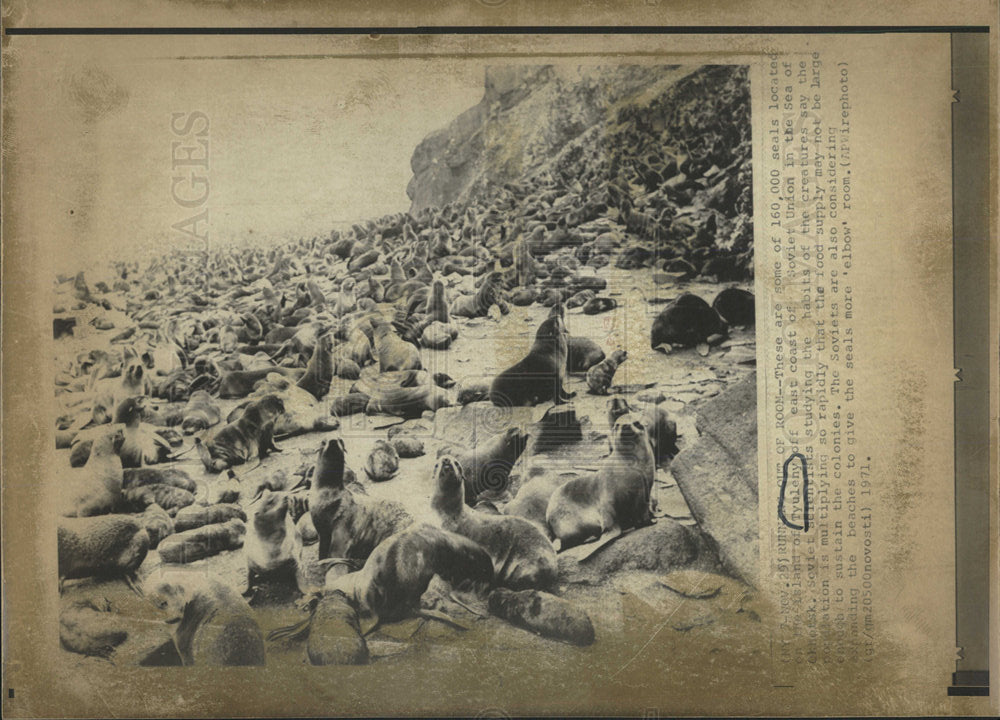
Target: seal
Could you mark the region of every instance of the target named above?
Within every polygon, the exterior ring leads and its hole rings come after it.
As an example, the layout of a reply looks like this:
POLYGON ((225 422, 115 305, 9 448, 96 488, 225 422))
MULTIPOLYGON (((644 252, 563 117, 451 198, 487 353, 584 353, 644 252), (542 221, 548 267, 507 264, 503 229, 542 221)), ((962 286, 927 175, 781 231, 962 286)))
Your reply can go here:
POLYGON ((588 370, 586 378, 590 394, 599 395, 607 395, 611 383, 614 375, 619 365, 626 360, 627 355, 626 351, 618 349, 612 355, 588 370))
POLYGON ((275 366, 247 371, 236 370, 222 374, 219 385, 219 399, 233 399, 244 398, 252 392, 256 383, 264 379, 271 373, 278 373, 296 380, 304 374, 304 370, 275 366))
POLYGON ((538 293, 534 287, 523 287, 513 290, 510 296, 510 303, 516 306, 528 306, 534 303, 538 297, 538 293))
POLYGON ((556 306, 536 332, 535 340, 527 356, 511 367, 500 373, 494 380, 490 389, 490 399, 494 405, 503 406, 533 405, 550 401, 563 402, 575 397, 576 393, 567 393, 564 388, 568 350, 567 334, 564 322, 562 306, 556 306))
POLYGON ((273 442, 273 432, 276 419, 285 413, 284 402, 275 395, 267 395, 248 404, 240 417, 223 428, 206 442, 196 439, 196 445, 204 465, 211 472, 219 472, 232 466, 246 463, 251 457, 258 456, 262 461, 269 451, 279 451, 273 442))
POLYGON ((317 400, 310 392, 293 384, 289 379, 273 373, 262 381, 247 401, 236 406, 227 418, 227 422, 235 422, 250 404, 268 397, 275 397, 280 400, 284 409, 274 420, 273 435, 279 439, 314 431, 326 432, 339 428, 339 421, 329 416, 325 404, 317 400))
POLYGON ((592 367, 605 359, 605 354, 598 344, 589 338, 576 336, 568 336, 567 371, 571 373, 585 373, 592 367))
POLYGON ((202 390, 192 392, 182 413, 181 427, 184 434, 188 435, 212 427, 221 421, 221 411, 206 391, 202 390))
POLYGON ((370 400, 369 395, 359 392, 353 392, 346 395, 342 395, 334 398, 330 405, 330 411, 333 416, 338 418, 364 412, 370 400))
POLYGON ((366 476, 373 482, 380 482, 388 480, 395 476, 399 468, 399 456, 394 446, 385 440, 378 439, 370 452, 364 468, 366 476))
POLYGON ((368 401, 365 411, 368 415, 383 413, 406 418, 417 418, 422 416, 425 411, 435 411, 443 407, 449 406, 451 402, 446 392, 439 387, 425 379, 422 383, 411 386, 377 386, 373 394, 368 401))
MULTIPOLYGON (((348 360, 360 369, 373 360, 371 341, 363 328, 359 325, 347 329, 344 335, 344 342, 334 350, 335 363, 340 370, 343 360, 348 360)), ((343 377, 342 370, 337 375, 343 377)))
POLYGON ((493 271, 486 276, 476 294, 461 296, 454 301, 450 309, 451 314, 459 317, 474 318, 486 316, 491 306, 495 304, 501 307, 501 312, 510 311, 503 299, 503 274, 498 271, 493 271))
POLYGON ((379 316, 372 320, 373 330, 373 343, 381 372, 416 369, 418 370, 422 367, 419 350, 413 345, 401 339, 395 332, 392 326, 379 316))
POLYGON ((614 298, 598 297, 594 297, 584 303, 582 307, 583 314, 591 315, 598 314, 609 311, 617 307, 617 302, 614 298))
MULTIPOLYGON (((670 419, 668 412, 659 403, 651 402, 642 406, 641 417, 647 431, 647 435, 657 466, 674 457, 679 451, 676 443, 678 438, 676 423, 670 419)), ((608 424, 612 431, 618 418, 628 413, 636 412, 628 403, 624 397, 617 396, 608 401, 608 424)), ((610 444, 613 452, 613 443, 610 444)))
POLYGON ((164 538, 175 532, 175 526, 171 517, 163 508, 156 504, 152 504, 147 507, 145 511, 136 517, 145 528, 150 539, 150 549, 156 549, 160 541, 164 538))
POLYGON ((691 347, 705 342, 712 334, 725 334, 727 330, 726 324, 716 311, 701 298, 690 293, 684 293, 666 306, 654 320, 651 330, 651 348, 656 349, 664 343, 684 347, 691 347))
POLYGON ((173 534, 161 541, 157 550, 163 562, 180 564, 192 562, 227 551, 239 549, 243 546, 246 527, 243 521, 233 518, 223 523, 211 524, 173 534))
POLYGON ((587 302, 595 297, 596 295, 595 291, 588 289, 577 292, 566 300, 566 307, 569 309, 582 306, 587 302))
POLYGON ((160 433, 168 432, 166 428, 158 431, 151 425, 142 422, 142 418, 147 409, 145 395, 123 399, 116 409, 114 419, 115 423, 123 425, 123 438, 118 451, 123 467, 132 468, 155 464, 167 460, 171 449, 170 445, 160 433))
POLYGON ((146 557, 150 544, 149 535, 139 519, 130 515, 110 514, 84 518, 61 518, 58 525, 58 566, 60 589, 64 580, 90 577, 109 578, 123 578, 134 587, 135 573, 146 557))
POLYGON ((265 490, 250 504, 251 518, 243 545, 247 566, 247 590, 245 596, 253 596, 257 579, 267 579, 279 577, 283 580, 290 580, 294 586, 302 547, 302 543, 297 536, 295 524, 289 509, 289 501, 286 493, 265 490))
POLYGON ((336 591, 319 597, 311 617, 307 647, 307 657, 312 665, 359 665, 369 663, 370 656, 366 641, 362 635, 357 612, 343 592, 336 591))
POLYGON ((420 344, 424 347, 432 349, 448 349, 457 336, 458 332, 457 326, 450 324, 447 325, 434 321, 422 329, 420 336, 420 344))
POLYGON ((129 487, 123 491, 121 497, 120 510, 130 512, 144 512, 150 505, 158 505, 173 516, 180 509, 195 503, 195 497, 193 493, 171 484, 163 483, 153 483, 129 487))
POLYGON ((612 454, 605 459, 595 474, 569 480, 553 493, 546 510, 546 522, 552 534, 560 543, 560 550, 564 550, 611 531, 621 531, 652 523, 649 501, 655 470, 653 457, 644 427, 637 416, 631 414, 619 418, 614 429, 614 445, 612 454))
POLYGON ((507 621, 514 625, 543 636, 580 646, 586 646, 594 643, 595 637, 593 625, 586 612, 565 600, 549 593, 535 590, 512 591, 505 588, 498 588, 491 592, 488 601, 488 606, 490 613, 507 621))
POLYGON ((320 560, 331 558, 342 558, 363 562, 380 542, 412 524, 411 516, 396 502, 375 500, 351 493, 345 485, 355 480, 354 472, 346 467, 346 449, 341 438, 332 438, 322 443, 318 453, 309 494, 309 513, 319 539, 318 556, 320 560))
POLYGON ((432 285, 431 293, 427 301, 426 312, 428 320, 447 324, 450 322, 450 318, 446 301, 444 284, 440 279, 436 279, 432 285))
POLYGON ((478 589, 488 587, 493 582, 493 562, 487 551, 478 544, 460 535, 423 523, 408 528, 386 539, 376 547, 360 571, 338 576, 332 571, 327 574, 325 594, 341 591, 362 616, 376 618, 375 626, 404 619, 419 614, 420 599, 435 574, 456 587, 473 586, 478 589))
MULTIPOLYGON (((465 485, 464 498, 467 505, 474 507, 481 492, 501 492, 507 489, 510 472, 527 445, 528 435, 519 428, 511 426, 503 433, 477 445, 467 452, 452 452, 462 469, 465 485)), ((438 453, 438 458, 447 453, 447 448, 441 448, 438 453)))
POLYGON ((146 366, 142 362, 133 348, 125 348, 120 384, 114 393, 115 404, 119 402, 125 398, 140 395, 148 396, 152 394, 152 382, 149 377, 146 366))
POLYGON ((559 472, 548 470, 540 474, 529 478, 518 490, 513 500, 505 506, 504 511, 506 515, 522 517, 535 523, 548 534, 548 528, 545 517, 549 501, 554 491, 571 479, 580 477, 580 473, 575 471, 559 472))
POLYGON ((734 287, 723 289, 713 300, 712 307, 726 322, 733 326, 755 326, 755 299, 753 293, 734 287))
POLYGON ((144 594, 156 607, 169 613, 168 622, 178 623, 172 637, 183 666, 262 666, 266 664, 266 655, 263 635, 246 601, 231 588, 199 571, 172 570, 153 574, 145 583, 144 594))
POLYGON ((181 532, 211 524, 223 523, 235 518, 245 521, 247 517, 243 510, 238 504, 230 503, 218 503, 209 506, 194 505, 183 508, 178 511, 173 520, 175 532, 181 532))
POLYGON ((87 656, 99 657, 109 659, 117 647, 127 639, 129 633, 120 627, 121 619, 117 614, 111 612, 110 603, 105 599, 99 605, 92 600, 76 601, 61 609, 59 618, 60 626, 60 643, 64 649, 87 656))
POLYGON ((318 400, 322 400, 329 392, 331 381, 335 373, 335 363, 332 352, 332 338, 330 333, 324 332, 318 336, 304 374, 298 381, 297 386, 309 392, 318 400))
POLYGON ((430 504, 441 520, 442 528, 466 537, 484 547, 493 559, 495 583, 514 590, 529 589, 548 589, 554 587, 559 576, 556 555, 551 543, 538 526, 520 517, 480 513, 467 507, 464 501, 465 481, 459 464, 451 457, 445 456, 438 459, 435 470, 436 486, 430 504))
POLYGON ((120 446, 123 440, 123 434, 120 430, 105 433, 97 438, 91 447, 90 458, 84 468, 71 468, 59 496, 62 504, 60 515, 66 517, 85 517, 111 513, 121 501, 123 483, 123 472, 122 463, 115 450, 116 445, 120 446))

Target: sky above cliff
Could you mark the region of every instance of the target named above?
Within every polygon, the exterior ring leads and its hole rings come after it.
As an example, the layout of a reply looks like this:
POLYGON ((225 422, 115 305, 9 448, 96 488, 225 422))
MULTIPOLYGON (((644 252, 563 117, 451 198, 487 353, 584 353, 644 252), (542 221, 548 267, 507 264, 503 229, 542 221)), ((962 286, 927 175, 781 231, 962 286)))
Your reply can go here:
POLYGON ((63 46, 45 48, 46 37, 15 59, 16 135, 20 147, 37 149, 16 159, 30 180, 20 200, 26 222, 21 227, 41 240, 72 244, 78 252, 54 258, 57 273, 73 271, 74 255, 122 257, 155 252, 192 242, 175 224, 220 243, 266 242, 322 235, 356 220, 407 209, 412 150, 426 135, 444 126, 482 98, 484 65, 444 59, 374 60, 323 54, 296 55, 279 59, 248 55, 207 57, 193 49, 180 60, 164 46, 141 49, 134 40, 102 39, 100 49, 63 46), (208 223, 182 225, 208 209, 208 223))

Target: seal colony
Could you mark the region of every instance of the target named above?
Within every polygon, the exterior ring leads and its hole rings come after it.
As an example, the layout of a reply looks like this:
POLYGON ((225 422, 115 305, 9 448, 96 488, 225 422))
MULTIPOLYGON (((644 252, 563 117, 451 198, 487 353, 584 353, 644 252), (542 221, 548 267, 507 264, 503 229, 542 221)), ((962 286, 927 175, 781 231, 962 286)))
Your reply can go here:
POLYGON ((82 273, 57 281, 54 326, 58 354, 56 443, 66 464, 50 480, 57 488, 59 582, 66 601, 64 648, 85 654, 113 658, 125 635, 107 628, 92 638, 79 631, 92 616, 107 624, 102 606, 74 595, 120 583, 168 615, 142 664, 262 665, 277 648, 292 644, 313 664, 375 662, 368 640, 387 624, 416 619, 460 632, 487 618, 574 646, 600 642, 602 626, 565 592, 568 562, 585 562, 615 538, 653 532, 658 519, 656 478, 695 435, 688 399, 673 398, 671 369, 704 367, 725 357, 728 338, 753 326, 749 132, 745 70, 707 67, 682 79, 647 104, 620 107, 614 132, 600 143, 577 143, 548 162, 444 204, 356 223, 351 229, 264 249, 214 248, 203 260, 181 255, 113 265, 111 279, 90 285, 82 273), (640 342, 623 347, 607 334, 636 302, 642 303, 640 342), (294 624, 264 627, 258 604, 275 603, 294 624), (236 557, 240 576, 209 577, 186 566, 221 567, 236 557), (652 279, 656 297, 637 299, 638 278, 652 279), (466 409, 473 427, 445 430, 466 409), (583 559, 569 557, 581 545, 591 549, 583 559))

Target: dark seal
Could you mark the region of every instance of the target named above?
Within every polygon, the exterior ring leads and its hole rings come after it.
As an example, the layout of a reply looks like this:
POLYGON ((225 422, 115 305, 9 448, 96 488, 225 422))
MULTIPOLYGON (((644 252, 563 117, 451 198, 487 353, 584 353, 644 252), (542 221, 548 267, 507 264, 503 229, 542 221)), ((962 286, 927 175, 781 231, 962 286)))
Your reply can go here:
POLYGON ((564 388, 568 350, 568 335, 564 323, 562 306, 557 306, 550 315, 540 326, 536 334, 534 343, 526 357, 494 378, 490 391, 490 399, 496 406, 507 406, 534 405, 551 401, 564 402, 574 397, 576 393, 568 393, 564 388))

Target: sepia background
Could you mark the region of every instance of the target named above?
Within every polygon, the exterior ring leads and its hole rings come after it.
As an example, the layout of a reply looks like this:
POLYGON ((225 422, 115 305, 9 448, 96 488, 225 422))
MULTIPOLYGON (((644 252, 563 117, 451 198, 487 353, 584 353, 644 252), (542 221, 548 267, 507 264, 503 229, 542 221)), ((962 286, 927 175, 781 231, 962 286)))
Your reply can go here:
MULTIPOLYGON (((947 36, 768 36, 559 37, 201 38, 16 38, 4 37, 4 509, 5 677, 17 696, 3 701, 11 715, 191 714, 458 713, 626 713, 685 714, 982 713, 986 700, 946 698, 943 689, 954 666, 954 564, 951 467, 950 187, 947 36), (855 100, 858 219, 858 268, 857 344, 868 357, 863 375, 868 394, 858 398, 859 432, 890 460, 877 469, 877 507, 891 522, 876 528, 883 561, 878 581, 880 652, 869 666, 798 669, 792 688, 768 675, 772 633, 766 622, 757 636, 722 638, 723 652, 676 652, 642 602, 622 599, 629 631, 560 667, 528 655, 516 664, 492 664, 487 648, 460 664, 400 677, 377 667, 341 669, 277 668, 187 675, 108 667, 67 677, 58 666, 54 523, 44 510, 43 478, 52 461, 49 427, 49 294, 54 274, 79 267, 78 257, 100 261, 162 245, 179 216, 162 195, 163 179, 169 176, 169 113, 224 106, 227 116, 267 117, 249 145, 229 147, 212 165, 212 230, 236 238, 252 230, 263 239, 328 232, 330 215, 347 221, 405 207, 409 152, 430 128, 440 127, 479 98, 483 62, 605 61, 752 64, 762 73, 767 53, 822 51, 827 59, 846 58, 858 69, 855 100), (343 172, 267 130, 283 122, 304 134, 333 133, 343 172), (276 106, 274 89, 290 81, 302 86, 303 108, 276 106), (260 54, 334 57, 263 61, 260 54), (381 145, 389 129, 399 129, 394 151, 381 145), (361 116, 374 125, 349 134, 361 116), (317 72, 334 61, 338 73, 317 72), (199 61, 206 55, 242 58, 199 61)), ((761 537, 766 591, 777 488, 771 481, 774 432, 768 431, 769 340, 778 333, 758 314, 761 537)), ((484 7, 443 17, 491 22, 491 13, 510 12, 519 25, 528 17, 517 2, 493 8, 484 7)), ((44 24, 46 15, 14 6, 5 19, 21 25, 44 24)), ((238 24, 228 10, 208 8, 203 21, 238 24)), ((637 4, 636 17, 657 18, 655 5, 637 4)), ((191 24, 191 19, 171 22, 150 13, 149 24, 191 24)), ((758 264, 758 289, 767 298, 764 279, 758 264)), ((212 137, 227 137, 226 129, 212 125, 212 137)), ((768 165, 755 164, 757 183, 768 165)))

